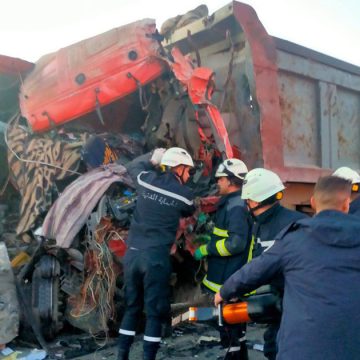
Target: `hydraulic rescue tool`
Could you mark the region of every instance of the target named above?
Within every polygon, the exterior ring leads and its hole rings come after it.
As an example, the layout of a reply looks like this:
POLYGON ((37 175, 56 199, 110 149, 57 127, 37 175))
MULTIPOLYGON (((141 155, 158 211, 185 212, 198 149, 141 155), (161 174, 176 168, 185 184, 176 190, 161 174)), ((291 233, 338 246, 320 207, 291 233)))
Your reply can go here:
POLYGON ((262 323, 270 323, 278 319, 281 315, 281 298, 278 293, 275 292, 270 285, 266 285, 259 288, 252 294, 246 297, 243 301, 225 304, 220 304, 217 308, 213 307, 190 307, 188 312, 182 315, 180 320, 179 316, 175 322, 179 322, 187 320, 191 322, 215 320, 216 318, 219 326, 226 324, 235 324, 251 322, 262 323))

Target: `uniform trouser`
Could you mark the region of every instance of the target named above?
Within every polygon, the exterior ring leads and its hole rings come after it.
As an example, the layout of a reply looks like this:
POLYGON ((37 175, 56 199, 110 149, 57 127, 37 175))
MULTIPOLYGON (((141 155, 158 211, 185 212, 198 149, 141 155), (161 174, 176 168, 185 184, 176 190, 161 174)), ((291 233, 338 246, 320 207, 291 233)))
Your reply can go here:
MULTIPOLYGON (((238 324, 236 325, 226 325, 219 327, 220 338, 222 347, 225 349, 225 355, 224 359, 229 360, 248 360, 248 354, 246 344, 246 324, 238 324)), ((202 284, 202 289, 204 294, 205 294, 210 298, 212 303, 215 294, 202 284)))
POLYGON ((220 333, 221 345, 225 348, 226 354, 224 359, 228 360, 232 359, 233 360, 248 360, 248 354, 246 344, 246 324, 238 324, 236 325, 226 325, 219 328, 220 333))
POLYGON ((161 335, 162 323, 167 319, 170 312, 170 284, 171 266, 169 252, 168 248, 152 248, 144 250, 137 250, 129 249, 124 258, 125 311, 119 331, 120 335, 119 344, 124 347, 129 343, 128 338, 135 336, 136 327, 143 308, 146 315, 146 322, 144 334, 144 359, 155 359, 156 354, 161 340, 161 335))
POLYGON ((271 360, 275 360, 276 359, 277 349, 277 335, 279 330, 280 324, 280 322, 276 322, 269 325, 268 326, 264 333, 264 355, 267 359, 271 360))

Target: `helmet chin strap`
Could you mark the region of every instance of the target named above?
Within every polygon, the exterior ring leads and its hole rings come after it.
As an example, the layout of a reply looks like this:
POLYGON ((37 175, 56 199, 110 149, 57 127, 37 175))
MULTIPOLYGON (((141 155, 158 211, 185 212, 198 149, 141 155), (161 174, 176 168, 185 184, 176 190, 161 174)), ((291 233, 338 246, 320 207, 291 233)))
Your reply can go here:
POLYGON ((183 184, 185 183, 183 179, 184 173, 185 171, 185 167, 183 165, 181 174, 177 174, 179 173, 176 171, 173 172, 177 178, 178 178, 182 185, 183 184))
POLYGON ((250 208, 249 204, 248 207, 249 211, 252 216, 252 217, 256 217, 256 215, 254 213, 255 211, 264 207, 269 204, 259 203, 260 204, 252 208, 250 208))

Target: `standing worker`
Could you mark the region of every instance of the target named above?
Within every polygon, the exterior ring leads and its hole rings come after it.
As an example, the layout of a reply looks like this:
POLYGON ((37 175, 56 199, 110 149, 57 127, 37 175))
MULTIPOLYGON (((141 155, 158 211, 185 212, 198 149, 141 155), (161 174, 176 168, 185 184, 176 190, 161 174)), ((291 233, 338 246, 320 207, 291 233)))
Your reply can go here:
POLYGON ((278 338, 278 347, 277 360, 302 360, 306 359, 347 360, 360 360, 360 313, 358 309, 360 300, 360 224, 357 217, 348 214, 351 192, 351 182, 335 176, 327 176, 319 179, 315 187, 311 203, 316 215, 311 218, 300 219, 282 231, 272 247, 245 266, 228 279, 215 297, 215 305, 255 289, 264 284, 268 283, 279 273, 283 274, 285 281, 282 318, 278 338))
POLYGON ((337 176, 348 180, 352 182, 352 200, 350 204, 349 213, 358 216, 360 216, 360 198, 359 194, 360 180, 360 175, 355 171, 348 167, 339 167, 333 174, 333 176, 337 176))
MULTIPOLYGON (((277 234, 288 225, 297 220, 307 216, 299 212, 287 209, 280 204, 285 187, 277 174, 269 170, 261 168, 257 168, 252 170, 246 175, 242 191, 242 197, 247 203, 248 208, 253 217, 252 240, 253 238, 252 249, 252 257, 256 257, 272 245, 277 234)), ((275 360, 276 356, 276 339, 280 323, 280 319, 268 325, 264 335, 264 355, 270 360, 275 360)), ((283 292, 283 279, 281 276, 271 282, 272 285, 281 296, 283 292)))
POLYGON ((118 360, 128 360, 130 348, 133 342, 138 321, 141 314, 143 304, 146 315, 146 322, 143 346, 145 360, 154 360, 160 344, 162 323, 167 319, 170 311, 170 278, 171 274, 170 249, 174 242, 180 218, 189 216, 194 212, 193 197, 192 191, 184 185, 190 177, 189 171, 194 166, 192 158, 186 150, 174 147, 163 152, 161 148, 155 150, 150 160, 150 154, 144 155, 130 163, 127 167, 130 174, 136 181, 138 196, 136 207, 127 240, 128 247, 124 260, 125 311, 120 328, 118 360), (167 171, 161 173, 151 170, 152 166, 160 164, 166 167, 167 171))
MULTIPOLYGON (((207 255, 208 263, 208 271, 202 282, 202 286, 205 291, 215 294, 226 280, 236 271, 248 261, 249 250, 251 235, 251 220, 243 200, 241 200, 241 190, 244 178, 248 170, 246 166, 241 160, 235 159, 226 159, 219 167, 216 172, 215 176, 217 180, 217 184, 221 198, 218 204, 215 220, 215 226, 210 240, 208 244, 200 246, 194 254, 195 259, 199 260, 207 255)), ((248 359, 245 334, 246 326, 242 324, 234 327, 219 327, 220 333, 221 343, 223 347, 228 349, 224 359, 231 359, 244 360, 248 359)))

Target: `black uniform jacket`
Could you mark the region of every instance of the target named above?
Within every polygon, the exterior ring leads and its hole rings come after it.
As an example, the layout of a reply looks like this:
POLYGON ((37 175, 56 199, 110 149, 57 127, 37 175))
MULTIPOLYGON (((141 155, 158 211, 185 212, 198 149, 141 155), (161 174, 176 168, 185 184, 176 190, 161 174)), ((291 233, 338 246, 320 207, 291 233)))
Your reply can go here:
POLYGON ((344 214, 335 210, 324 210, 312 218, 305 218, 297 221, 282 231, 272 247, 231 276, 220 290, 221 296, 226 300, 248 292, 268 283, 276 273, 281 272, 285 279, 285 289, 283 303, 283 311, 278 339, 279 347, 276 360, 324 359, 329 360, 360 360, 360 285, 360 223, 355 215, 344 214))
POLYGON ((359 196, 351 202, 350 206, 349 213, 358 216, 360 216, 360 196, 359 196))
POLYGON ((127 165, 128 171, 136 183, 138 196, 133 218, 131 224, 127 242, 128 248, 145 249, 160 246, 166 246, 170 248, 174 242, 179 223, 179 218, 189 216, 195 211, 192 190, 181 184, 176 176, 170 172, 163 173, 152 170, 153 168, 149 160, 151 154, 145 154, 127 165))
POLYGON ((253 231, 254 241, 253 257, 260 255, 263 251, 272 246, 275 238, 278 233, 287 226, 293 222, 299 219, 307 217, 305 214, 285 208, 279 203, 277 203, 263 213, 258 216, 255 216, 254 219, 253 231))
POLYGON ((208 254, 208 271, 203 281, 205 288, 213 292, 217 292, 226 279, 247 262, 251 237, 251 220, 250 215, 241 197, 241 192, 237 191, 222 197, 218 204, 215 221, 215 227, 209 243, 207 246, 208 254))

